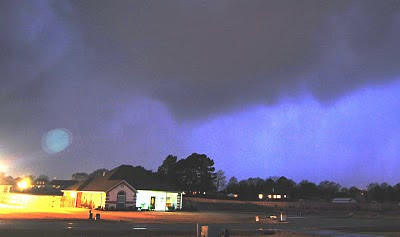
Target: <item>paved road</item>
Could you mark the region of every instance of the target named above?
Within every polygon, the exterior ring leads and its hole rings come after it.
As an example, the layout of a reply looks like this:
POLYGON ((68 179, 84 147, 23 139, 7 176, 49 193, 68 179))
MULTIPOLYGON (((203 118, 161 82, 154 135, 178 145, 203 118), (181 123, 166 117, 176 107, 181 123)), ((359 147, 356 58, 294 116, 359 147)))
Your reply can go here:
MULTIPOLYGON (((8 236, 6 237, 19 236, 29 237, 36 236, 44 237, 51 236, 136 236, 196 236, 197 224, 136 224, 128 222, 91 221, 65 221, 59 220, 51 221, 29 220, 0 220, 0 236, 8 236)), ((227 228, 234 232, 247 233, 250 235, 271 233, 270 226, 261 224, 203 224, 209 226, 209 230, 210 236, 215 236, 223 230, 227 228)))
MULTIPOLYGON (((52 221, 46 220, 0 220, 0 237, 41 237, 66 236, 64 237, 76 236, 111 237, 116 236, 120 237, 137 236, 196 236, 197 224, 137 224, 129 222, 92 221, 72 221, 56 220, 52 221)), ((229 229, 231 234, 241 234, 244 236, 261 236, 273 233, 273 228, 277 227, 276 225, 266 224, 203 224, 209 226, 209 237, 218 236, 225 229, 229 229)), ((343 236, 364 237, 369 235, 342 233, 333 231, 317 230, 307 233, 311 236, 343 236)), ((283 225, 281 229, 287 229, 283 225)))

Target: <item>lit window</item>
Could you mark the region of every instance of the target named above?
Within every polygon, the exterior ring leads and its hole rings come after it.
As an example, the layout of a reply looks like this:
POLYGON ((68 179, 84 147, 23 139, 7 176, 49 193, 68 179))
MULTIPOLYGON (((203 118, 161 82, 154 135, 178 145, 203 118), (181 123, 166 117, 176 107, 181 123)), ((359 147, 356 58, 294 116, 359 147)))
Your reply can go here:
POLYGON ((277 195, 277 199, 281 199, 281 195, 277 195))

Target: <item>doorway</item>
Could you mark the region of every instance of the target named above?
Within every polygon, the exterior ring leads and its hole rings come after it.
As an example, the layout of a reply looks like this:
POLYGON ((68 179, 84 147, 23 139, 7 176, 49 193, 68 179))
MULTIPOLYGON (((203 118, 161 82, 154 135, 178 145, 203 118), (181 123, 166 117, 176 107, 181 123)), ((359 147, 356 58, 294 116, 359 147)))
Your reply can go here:
POLYGON ((116 208, 119 209, 123 209, 125 208, 126 200, 126 193, 124 191, 120 191, 119 193, 118 191, 117 197, 117 201, 116 208))
POLYGON ((154 210, 155 209, 155 205, 156 197, 155 196, 151 196, 150 203, 150 207, 149 208, 150 210, 154 210))

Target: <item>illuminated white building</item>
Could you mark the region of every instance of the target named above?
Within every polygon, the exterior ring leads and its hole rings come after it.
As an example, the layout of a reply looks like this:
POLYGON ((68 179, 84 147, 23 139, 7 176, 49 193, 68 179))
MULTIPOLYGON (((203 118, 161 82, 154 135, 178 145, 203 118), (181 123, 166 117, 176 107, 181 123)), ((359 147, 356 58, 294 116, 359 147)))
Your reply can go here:
POLYGON ((173 186, 140 168, 127 165, 122 165, 106 173, 101 177, 87 179, 62 191, 63 191, 65 201, 70 202, 72 206, 76 207, 97 208, 109 210, 120 209, 131 209, 164 211, 182 208, 182 192, 171 190, 178 190, 173 186))

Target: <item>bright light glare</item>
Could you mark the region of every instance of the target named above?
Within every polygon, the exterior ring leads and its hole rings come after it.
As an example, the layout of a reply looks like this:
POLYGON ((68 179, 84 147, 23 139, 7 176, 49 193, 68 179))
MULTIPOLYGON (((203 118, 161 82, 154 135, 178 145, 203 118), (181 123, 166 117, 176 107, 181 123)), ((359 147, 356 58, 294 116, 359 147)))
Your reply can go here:
POLYGON ((26 189, 26 188, 30 187, 30 181, 28 179, 25 179, 21 180, 21 181, 17 183, 18 188, 22 190, 26 189))
POLYGON ((5 173, 7 172, 7 166, 3 164, 0 164, 0 172, 5 173))

